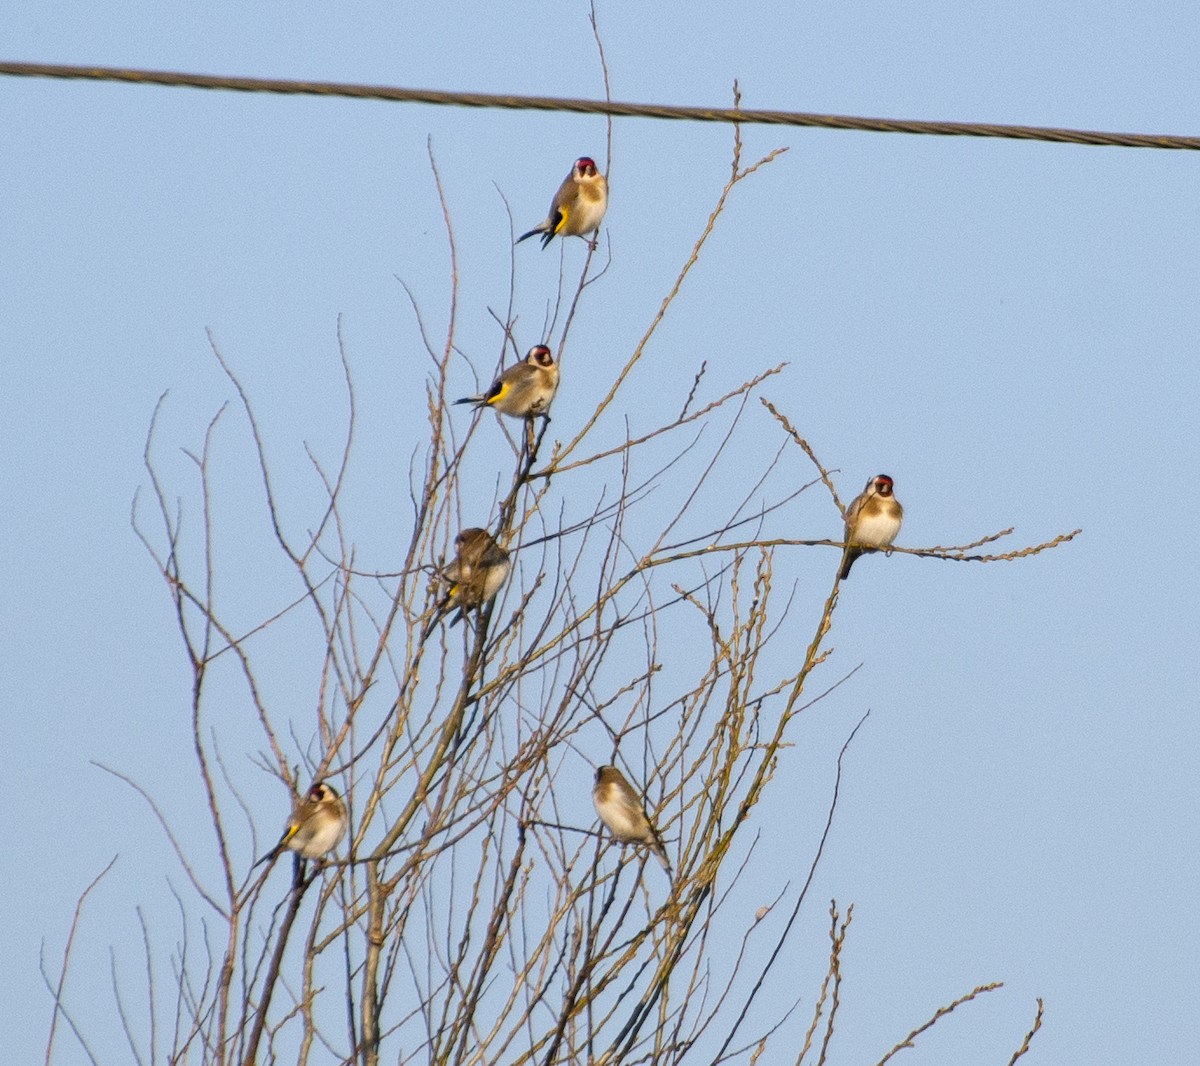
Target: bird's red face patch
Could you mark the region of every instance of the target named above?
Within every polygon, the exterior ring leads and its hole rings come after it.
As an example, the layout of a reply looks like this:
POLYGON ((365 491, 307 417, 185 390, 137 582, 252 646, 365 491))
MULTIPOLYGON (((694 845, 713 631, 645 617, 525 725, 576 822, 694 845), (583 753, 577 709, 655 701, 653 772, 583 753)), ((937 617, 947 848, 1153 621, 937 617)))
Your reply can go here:
POLYGON ((527 360, 541 367, 548 367, 553 365, 553 358, 550 349, 544 345, 538 345, 531 349, 527 360))
POLYGON ((878 476, 875 481, 875 487, 878 494, 885 497, 892 495, 893 489, 893 482, 891 478, 886 476, 878 476))
POLYGON ((587 176, 594 176, 597 172, 597 168, 595 162, 589 157, 581 157, 576 161, 575 168, 579 174, 587 176))

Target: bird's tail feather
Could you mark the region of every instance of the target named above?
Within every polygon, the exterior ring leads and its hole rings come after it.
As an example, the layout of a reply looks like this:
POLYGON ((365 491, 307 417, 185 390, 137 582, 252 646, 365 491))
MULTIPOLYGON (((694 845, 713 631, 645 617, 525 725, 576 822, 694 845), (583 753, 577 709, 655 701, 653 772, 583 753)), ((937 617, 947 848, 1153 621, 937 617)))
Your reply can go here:
POLYGON ((855 561, 860 553, 848 549, 844 554, 842 563, 838 578, 839 582, 846 580, 855 561))
POLYGON ((664 846, 660 843, 656 842, 652 847, 653 853, 666 872, 669 878, 673 879, 673 874, 671 865, 664 846))
MULTIPOLYGON (((529 238, 542 233, 546 233, 547 228, 547 224, 543 222, 529 231, 520 236, 515 243, 518 244, 529 238)), ((547 234, 543 241, 543 248, 548 241, 551 234, 547 234)))
POLYGON ((256 861, 251 868, 252 870, 263 864, 276 859, 282 852, 291 834, 287 832, 276 846, 269 851, 256 861))
POLYGON ((439 603, 422 634, 421 641, 422 644, 426 642, 434 630, 445 616, 448 613, 453 609, 450 596, 446 595, 439 603))

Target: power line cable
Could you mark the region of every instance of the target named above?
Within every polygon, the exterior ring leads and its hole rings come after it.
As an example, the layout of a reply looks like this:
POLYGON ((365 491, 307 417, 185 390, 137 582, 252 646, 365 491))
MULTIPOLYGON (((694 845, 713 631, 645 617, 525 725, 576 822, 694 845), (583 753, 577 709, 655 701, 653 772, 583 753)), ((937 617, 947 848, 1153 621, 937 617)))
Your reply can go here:
POLYGON ((1102 146, 1191 150, 1200 150, 1200 137, 1111 132, 1049 127, 878 118, 788 111, 630 103, 570 98, 442 91, 347 83, 234 77, 136 69, 0 61, 0 75, 90 80, 280 94, 309 95, 484 108, 546 111, 692 121, 756 124, 932 135, 985 137, 1102 146))

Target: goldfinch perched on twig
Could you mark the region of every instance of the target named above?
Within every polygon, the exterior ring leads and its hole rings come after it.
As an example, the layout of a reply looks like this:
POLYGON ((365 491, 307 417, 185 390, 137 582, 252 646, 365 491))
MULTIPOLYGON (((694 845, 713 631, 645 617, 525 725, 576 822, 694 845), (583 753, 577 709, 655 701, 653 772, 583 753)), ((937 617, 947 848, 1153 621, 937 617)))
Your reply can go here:
POLYGON ((543 222, 518 238, 517 243, 537 234, 542 234, 542 248, 546 247, 555 236, 582 236, 597 231, 606 211, 608 195, 607 180, 597 169, 595 162, 589 156, 577 159, 571 172, 563 182, 553 199, 548 216, 543 222))
POLYGON ((547 411, 554 397, 559 382, 559 370, 550 350, 546 345, 535 345, 528 353, 525 360, 506 369, 483 394, 456 400, 455 404, 473 404, 477 408, 488 407, 515 418, 530 419, 540 416, 549 418, 547 411))
POLYGON ((447 613, 457 608, 459 613, 450 624, 456 624, 467 611, 481 607, 495 596, 507 578, 510 568, 510 556, 485 529, 471 527, 461 531, 455 539, 456 557, 445 570, 444 577, 449 584, 449 588, 426 633, 447 613))
POLYGON ((597 769, 592 801, 600 819, 619 843, 637 843, 648 847, 671 878, 671 867, 663 842, 647 816, 642 800, 616 766, 606 765, 597 769))
POLYGON ((894 496, 893 478, 882 474, 869 479, 862 493, 854 499, 847 510, 845 518, 845 541, 847 545, 839 575, 839 582, 846 579, 854 562, 861 556, 892 545, 900 530, 903 517, 903 507, 894 496))
POLYGON ((273 849, 256 862, 255 866, 276 858, 286 849, 295 852, 302 859, 321 859, 336 847, 346 832, 348 821, 346 806, 334 788, 324 781, 314 782, 303 801, 297 799, 281 839, 273 849))

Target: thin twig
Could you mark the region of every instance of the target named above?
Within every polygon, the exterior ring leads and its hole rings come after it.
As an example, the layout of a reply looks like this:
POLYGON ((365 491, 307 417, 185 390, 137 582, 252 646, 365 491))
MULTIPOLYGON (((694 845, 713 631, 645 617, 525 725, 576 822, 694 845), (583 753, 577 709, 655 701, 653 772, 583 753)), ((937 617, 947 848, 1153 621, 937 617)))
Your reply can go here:
POLYGON ((973 1000, 980 995, 1002 988, 1004 982, 994 982, 989 984, 978 986, 970 992, 948 1004, 938 1008, 932 1016, 924 1023, 911 1031, 901 1042, 896 1045, 880 1060, 877 1066, 882 1066, 901 1050, 914 1047, 916 1038, 936 1024, 939 1020, 952 1012, 958 1007, 973 1000))
POLYGON ((112 868, 117 860, 115 855, 104 868, 88 885, 78 897, 63 954, 63 958, 57 985, 54 991, 54 1006, 44 1061, 47 1066, 51 1063, 59 1015, 64 1013, 63 1004, 63 994, 74 941, 78 929, 84 903, 88 897, 112 868))
POLYGON ((1042 998, 1038 997, 1036 1001, 1037 1007, 1034 1021, 1030 1029, 1026 1034, 1022 1043, 1009 1060, 1008 1066, 1011 1066, 1028 1051, 1033 1037, 1041 1028, 1043 1020, 1044 1006, 1042 998))

